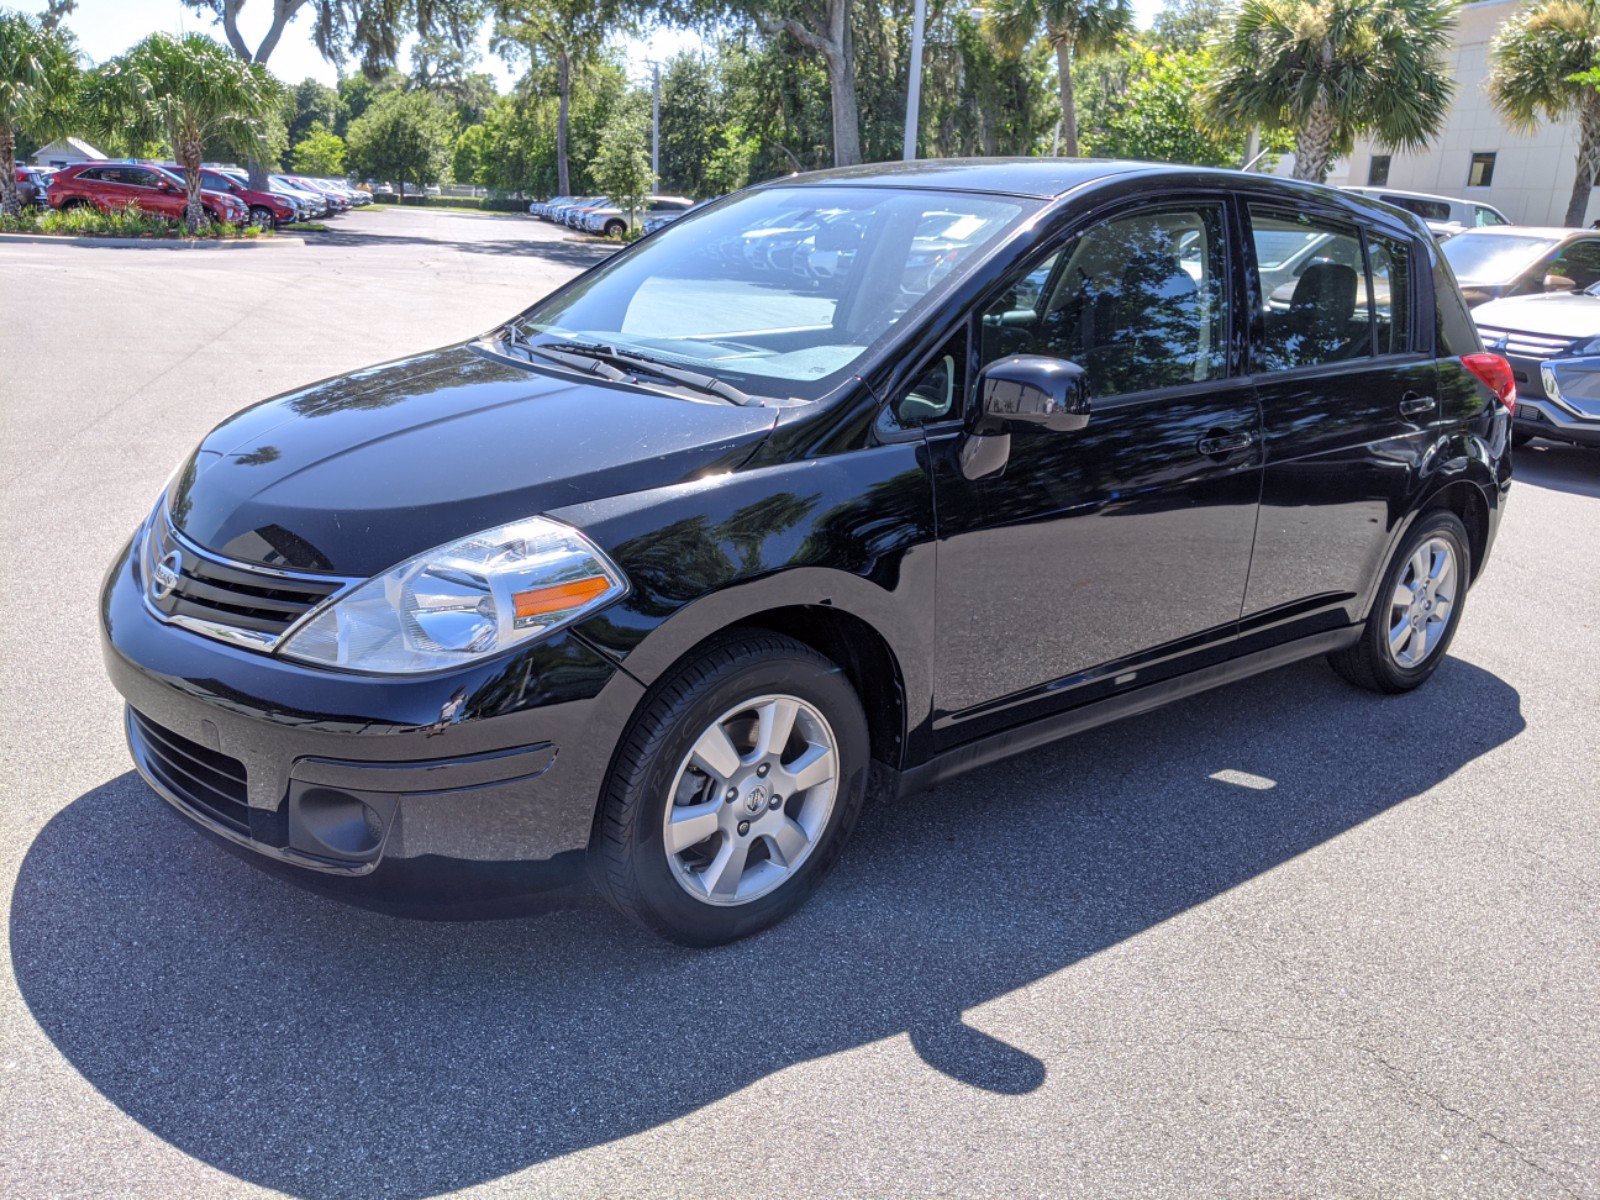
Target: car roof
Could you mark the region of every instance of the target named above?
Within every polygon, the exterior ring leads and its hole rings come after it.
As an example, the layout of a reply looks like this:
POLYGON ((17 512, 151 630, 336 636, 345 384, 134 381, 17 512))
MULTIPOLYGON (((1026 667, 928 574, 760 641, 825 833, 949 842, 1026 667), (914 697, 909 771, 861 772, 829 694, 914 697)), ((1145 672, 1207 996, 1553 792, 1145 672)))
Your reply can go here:
POLYGON ((1569 227, 1551 227, 1508 225, 1485 226, 1468 229, 1463 232, 1483 235, 1533 237, 1560 240, 1582 236, 1597 236, 1596 231, 1569 227))
POLYGON ((1369 196, 1393 195, 1408 198, 1435 201, 1450 204, 1457 204, 1487 208, 1499 212, 1497 208, 1485 201, 1421 192, 1408 189, 1373 186, 1369 185, 1357 186, 1352 185, 1340 189, 1369 196))
POLYGON ((1125 160, 1046 158, 971 158, 875 163, 777 177, 758 186, 764 188, 823 186, 843 183, 855 186, 910 188, 992 193, 1053 200, 1089 184, 1117 177, 1178 178, 1190 186, 1250 184, 1253 191, 1271 190, 1288 196, 1349 197, 1349 193, 1321 185, 1239 170, 1125 160))

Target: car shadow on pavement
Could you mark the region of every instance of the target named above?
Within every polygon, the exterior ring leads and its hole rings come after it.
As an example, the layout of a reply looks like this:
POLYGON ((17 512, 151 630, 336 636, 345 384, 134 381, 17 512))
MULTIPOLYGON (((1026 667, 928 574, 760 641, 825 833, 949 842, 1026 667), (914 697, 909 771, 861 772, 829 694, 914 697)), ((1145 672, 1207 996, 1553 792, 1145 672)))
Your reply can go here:
POLYGON ((455 239, 422 235, 358 232, 351 229, 330 229, 325 232, 302 234, 308 245, 347 247, 381 246, 385 247, 418 246, 471 254, 517 256, 538 258, 553 264, 575 268, 586 268, 604 260, 616 252, 616 246, 574 241, 511 237, 491 239, 455 239))
POLYGON ((1540 440, 1515 449, 1513 456, 1514 479, 1519 484, 1525 483, 1544 488, 1587 497, 1600 497, 1600 450, 1540 440))
POLYGON ((262 874, 195 834, 129 772, 69 803, 32 842, 14 891, 10 936, 19 989, 46 1035, 100 1093, 163 1140, 235 1177, 300 1196, 433 1196, 679 1119, 789 1065, 904 1034, 929 1066, 986 1091, 1023 1095, 1045 1082, 1046 1063, 964 1024, 961 1015, 1163 922, 1424 793, 1524 729, 1517 692, 1490 672, 1451 659, 1421 693, 1382 699, 1344 686, 1321 663, 1303 664, 1034 752, 909 799, 870 807, 835 873, 807 907, 780 928, 733 946, 697 953, 652 940, 595 904, 531 919, 475 924, 413 923, 338 905, 262 874))

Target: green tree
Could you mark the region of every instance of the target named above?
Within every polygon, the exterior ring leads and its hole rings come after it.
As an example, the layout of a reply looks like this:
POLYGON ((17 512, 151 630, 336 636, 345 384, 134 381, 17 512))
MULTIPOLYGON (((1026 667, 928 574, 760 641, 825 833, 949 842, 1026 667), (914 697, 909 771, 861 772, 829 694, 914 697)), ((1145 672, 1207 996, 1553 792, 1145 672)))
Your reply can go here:
POLYGON ((1205 92, 1206 113, 1217 128, 1288 126, 1294 134, 1295 178, 1322 182, 1336 157, 1350 152, 1357 135, 1370 132, 1383 145, 1403 150, 1421 148, 1440 131, 1455 87, 1444 61, 1453 30, 1455 0, 1243 0, 1216 42, 1217 67, 1205 92))
POLYGON ((76 50, 68 33, 17 12, 0 11, 0 212, 12 217, 21 212, 15 177, 15 157, 19 132, 42 138, 60 127, 71 102, 78 78, 76 50))
POLYGON ((1211 40, 1215 31, 1224 25, 1231 0, 1169 0, 1156 15, 1151 28, 1151 37, 1156 44, 1165 49, 1197 52, 1204 48, 1211 40))
POLYGON ((771 37, 787 35, 808 52, 821 58, 827 75, 832 132, 833 164, 840 167, 862 162, 861 121, 858 94, 853 0, 790 0, 777 8, 768 0, 760 0, 753 10, 756 24, 771 37))
POLYGON ((553 69, 558 102, 556 135, 557 189, 560 194, 573 193, 569 149, 574 78, 597 59, 608 35, 632 30, 634 9, 622 0, 496 0, 492 47, 509 65, 526 59, 532 71, 545 67, 553 69))
POLYGON ((991 15, 994 31, 1001 44, 1020 50, 1043 28, 1045 39, 1056 57, 1061 110, 1061 149, 1067 157, 1079 155, 1078 130, 1072 69, 1075 58, 1109 52, 1124 40, 1134 25, 1130 0, 997 0, 991 15))
POLYGON ((344 140, 329 130, 319 122, 294 147, 292 153, 292 163, 296 173, 319 178, 338 177, 344 175, 347 149, 344 140))
POLYGON ((1247 135, 1244 129, 1214 131, 1204 121, 1197 101, 1213 67, 1208 51, 1133 49, 1107 61, 1106 77, 1079 85, 1083 96, 1084 151, 1094 157, 1121 158, 1222 167, 1239 166, 1247 135))
POLYGON ((284 114, 287 134, 291 144, 297 143, 309 133, 315 124, 331 130, 336 128, 340 111, 340 99, 337 91, 311 78, 306 78, 290 90, 284 114))
POLYGON ((438 182, 449 169, 456 136, 455 117, 448 105, 427 92, 386 93, 374 100, 365 113, 348 127, 347 147, 351 165, 361 174, 395 181, 403 198, 406 184, 421 186, 438 182))
POLYGON ((200 170, 207 144, 223 139, 236 146, 261 146, 264 125, 283 101, 278 83, 263 68, 242 62, 223 45, 198 33, 179 37, 157 32, 101 66, 90 78, 85 96, 99 126, 118 129, 133 140, 165 139, 183 169, 187 193, 185 223, 194 232, 207 222, 201 198, 200 170))
POLYGON ((1515 127, 1533 133, 1541 119, 1556 122, 1575 116, 1579 131, 1577 170, 1565 217, 1567 226, 1582 226, 1593 186, 1600 177, 1600 91, 1592 82, 1600 54, 1600 0, 1545 0, 1517 12, 1504 24, 1491 46, 1489 92, 1496 109, 1515 127))
POLYGON ((639 107, 620 110, 602 132, 592 171, 595 183, 607 197, 626 213, 631 228, 653 189, 654 181, 650 163, 648 122, 639 107))
POLYGON ((487 131, 485 123, 478 123, 462 129, 456 139, 452 154, 452 175, 457 182, 473 185, 483 185, 482 177, 485 151, 487 147, 487 131))

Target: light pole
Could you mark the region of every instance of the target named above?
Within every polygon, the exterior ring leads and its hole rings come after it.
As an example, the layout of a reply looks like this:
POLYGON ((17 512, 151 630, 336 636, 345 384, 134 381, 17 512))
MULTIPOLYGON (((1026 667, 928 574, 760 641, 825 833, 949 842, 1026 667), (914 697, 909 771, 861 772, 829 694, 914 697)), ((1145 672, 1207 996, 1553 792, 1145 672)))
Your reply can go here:
POLYGON ((917 158, 918 130, 920 111, 920 94, 926 11, 926 0, 915 0, 911 50, 903 145, 903 160, 911 161, 917 158))
POLYGON ((658 187, 660 175, 659 168, 660 118, 660 75, 658 62, 652 62, 652 133, 651 156, 652 187, 658 187))

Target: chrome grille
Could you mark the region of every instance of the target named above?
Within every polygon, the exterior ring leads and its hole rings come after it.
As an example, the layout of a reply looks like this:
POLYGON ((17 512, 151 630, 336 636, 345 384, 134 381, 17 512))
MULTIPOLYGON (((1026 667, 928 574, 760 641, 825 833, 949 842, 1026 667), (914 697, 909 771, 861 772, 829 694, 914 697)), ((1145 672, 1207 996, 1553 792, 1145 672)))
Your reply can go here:
POLYGON ((1569 337, 1506 330, 1480 326, 1479 331, 1486 348, 1493 352, 1538 360, 1548 359, 1560 355, 1573 345, 1576 339, 1569 337))
POLYGON ((323 601, 353 586, 358 581, 331 575, 293 571, 221 558, 193 544, 173 527, 163 511, 152 518, 145 545, 143 579, 146 602, 159 618, 207 636, 258 650, 272 650, 283 635, 323 601))

